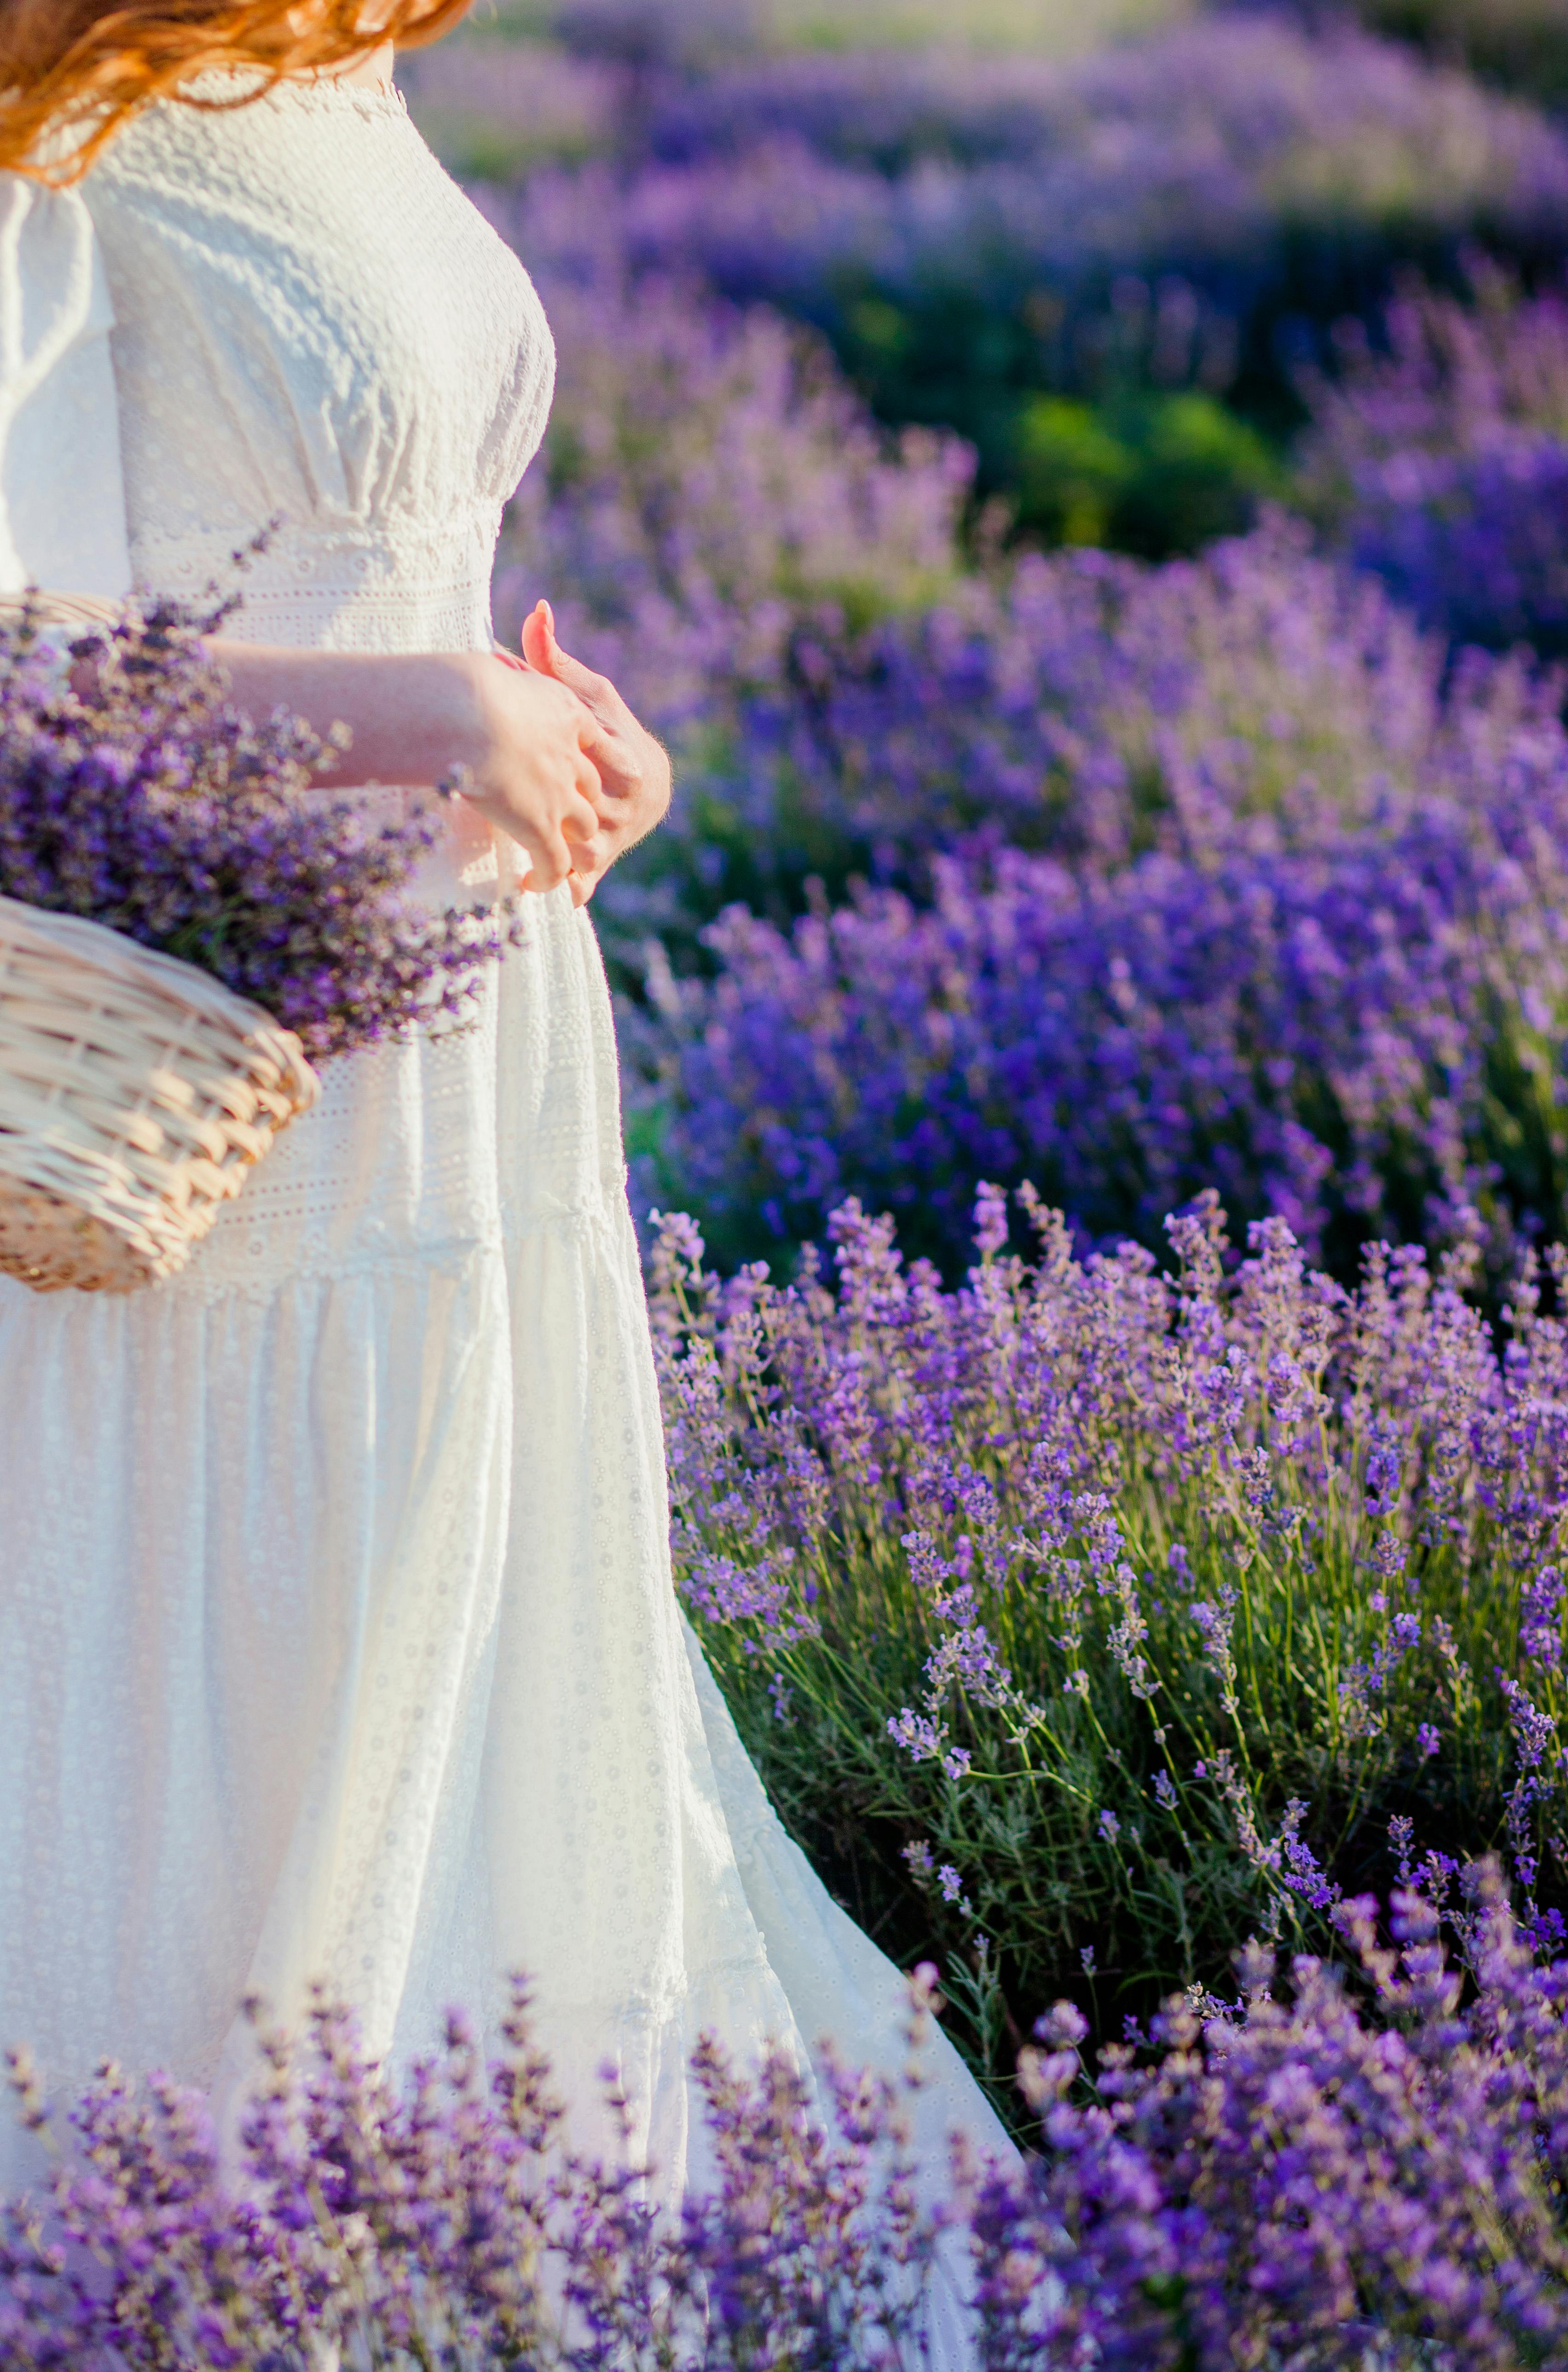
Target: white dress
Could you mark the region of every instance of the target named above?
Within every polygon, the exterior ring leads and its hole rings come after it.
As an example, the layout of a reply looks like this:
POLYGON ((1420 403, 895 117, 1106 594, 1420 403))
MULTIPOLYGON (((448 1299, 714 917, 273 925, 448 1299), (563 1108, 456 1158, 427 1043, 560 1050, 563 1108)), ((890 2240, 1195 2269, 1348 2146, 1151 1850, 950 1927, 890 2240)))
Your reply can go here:
MULTIPOLYGON (((0 1280, 0 2040, 26 2038, 63 2087, 106 2052, 233 2091, 246 2060, 236 2005, 252 1987, 288 2011, 320 1974, 358 2005, 372 2048, 395 2056, 429 2043, 448 2001, 493 2011, 503 1971, 534 1974, 546 2039, 587 2140, 601 2064, 619 2068, 668 2189, 702 2169, 687 2055, 705 2027, 739 2052, 829 2034, 861 2062, 900 2064, 901 1978, 830 1899, 772 1815, 671 1590, 659 1411, 623 1170, 611 1013, 592 927, 563 890, 528 902, 528 943, 501 968, 477 1028, 331 1064, 321 1105, 283 1139, 179 1280, 125 1297, 37 1294, 0 1280)), ((107 482, 84 425, 102 354, 106 269, 130 558, 139 586, 196 594, 269 517, 285 523, 250 578, 238 631, 275 644, 389 652, 490 647, 489 571, 500 508, 540 438, 553 376, 551 337, 528 276, 432 158, 392 95, 294 84, 238 112, 161 105, 133 123, 87 178, 84 202, 0 182, 1 360, 17 417, 51 308, 27 284, 29 238, 57 315, 74 287, 76 326, 54 356, 72 403, 37 403, 28 500, 3 467, 21 561, 107 482)), ((1000 2150, 1002 2132, 949 2045, 938 2042, 923 2127, 934 2170, 955 2125, 1000 2150)), ((471 822, 445 850, 439 891, 496 877, 495 847, 471 822)), ((118 519, 81 566, 112 575, 118 519)))

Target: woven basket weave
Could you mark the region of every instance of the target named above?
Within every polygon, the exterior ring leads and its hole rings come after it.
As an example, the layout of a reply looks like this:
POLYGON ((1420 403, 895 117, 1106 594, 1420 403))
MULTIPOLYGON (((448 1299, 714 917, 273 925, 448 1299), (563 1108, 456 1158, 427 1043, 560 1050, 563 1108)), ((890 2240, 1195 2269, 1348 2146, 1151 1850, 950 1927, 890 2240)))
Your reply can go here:
POLYGON ((296 1036, 206 973, 87 920, 46 912, 0 896, 0 1269, 43 1292, 66 1287, 122 1292, 176 1273, 282 1128, 317 1099, 320 1085, 296 1036))

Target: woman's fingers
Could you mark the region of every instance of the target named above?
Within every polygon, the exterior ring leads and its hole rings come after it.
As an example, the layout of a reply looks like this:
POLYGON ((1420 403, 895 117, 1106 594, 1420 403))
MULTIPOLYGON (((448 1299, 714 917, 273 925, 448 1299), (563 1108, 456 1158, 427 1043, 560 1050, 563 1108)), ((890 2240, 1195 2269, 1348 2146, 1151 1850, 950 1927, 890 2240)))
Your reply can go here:
POLYGON ((613 798, 634 801, 645 788, 648 770, 641 748, 646 738, 612 683, 566 653, 556 640, 551 606, 541 599, 524 622, 521 639, 524 657, 530 669, 548 677, 574 694, 598 727, 595 735, 583 728, 582 744, 598 764, 605 791, 613 798))
POLYGON ((541 599, 524 622, 521 637, 523 655, 531 668, 552 678, 573 692, 604 722, 619 722, 627 713, 620 695, 610 681, 563 650, 557 640, 549 603, 541 599))
POLYGON ((479 675, 489 746, 464 795, 528 855, 526 888, 537 893, 550 892, 574 874, 592 879, 601 873, 614 851, 608 831, 621 806, 612 787, 625 773, 625 753, 601 720, 595 718, 573 689, 519 660, 479 675))
POLYGON ((561 820, 562 831, 566 840, 575 845, 587 845, 598 837, 601 820, 593 800, 580 789, 566 802, 561 820))
POLYGON ((643 785, 644 767, 637 753, 617 738, 610 746, 598 748, 596 752, 598 783, 594 796, 618 808, 635 799, 643 785))
POLYGON ((585 868, 594 869, 600 852, 600 822, 591 800, 577 791, 568 795, 554 828, 534 831, 527 842, 530 863, 523 886, 527 890, 545 894, 585 868))
POLYGON ((552 650, 554 641, 552 620, 547 604, 541 599, 523 622, 520 641, 524 662, 540 672, 552 675, 552 650))
POLYGON ((618 780, 625 771, 627 752, 621 737, 578 702, 575 727, 576 747, 595 775, 596 783, 618 780))
POLYGON ((593 812, 596 826, 613 820, 614 785, 603 763, 594 765, 584 757, 576 767, 574 785, 575 796, 593 812))
POLYGON ((562 831, 536 834, 528 847, 529 867, 522 881, 524 891, 541 894, 548 893, 572 876, 575 859, 562 831))
MULTIPOLYGON (((591 828, 583 808, 555 810, 573 855, 572 892, 575 903, 586 903, 610 864, 657 823, 669 804, 669 764, 664 750, 638 722, 612 683, 561 649, 549 604, 540 600, 523 623, 520 665, 543 692, 564 702, 578 761, 573 772, 575 795, 594 814, 591 828)), ((539 887, 553 886, 541 875, 539 887)))

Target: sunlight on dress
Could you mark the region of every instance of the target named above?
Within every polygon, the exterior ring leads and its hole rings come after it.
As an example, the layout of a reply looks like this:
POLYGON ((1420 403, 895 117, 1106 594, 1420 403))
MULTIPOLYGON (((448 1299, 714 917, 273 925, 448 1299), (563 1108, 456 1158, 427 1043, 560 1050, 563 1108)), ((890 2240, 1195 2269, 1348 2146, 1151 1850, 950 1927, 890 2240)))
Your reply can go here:
MULTIPOLYGON (((615 2064, 668 2192, 703 2168, 686 2059, 704 2028, 738 2052, 830 2034, 851 2060, 901 2064, 902 1979, 830 1898, 771 1811, 671 1589, 659 1411, 624 1175, 611 1011, 592 927, 563 890, 527 903, 527 940, 488 988, 477 1025, 331 1064, 321 1106, 281 1142, 180 1279, 122 1299, 0 1287, 0 2024, 68 2088, 103 2051, 213 2085, 221 2110, 248 2074, 250 2041, 236 2006, 250 1988, 289 2012, 318 1974, 358 2005, 372 2048, 401 2057, 431 2042, 448 2001, 496 2015, 505 1970, 528 1968, 580 2140, 593 2140, 598 2068, 615 2064)), ((488 583, 500 508, 541 438, 554 372, 550 332, 526 273, 435 161, 390 93, 291 84, 237 113, 154 107, 108 150, 77 196, 27 198, 39 255, 76 236, 77 339, 61 343, 78 415, 101 386, 107 273, 131 565, 138 586, 196 597, 267 519, 284 524, 248 574, 238 632, 272 644, 389 652, 491 647, 488 583)), ((920 2133, 934 2186, 954 2127, 1000 2151, 1003 2133, 949 2045, 937 2038, 920 2133)), ((470 815, 431 862, 429 895, 472 900, 504 884, 494 843, 470 815)), ((57 517, 110 471, 75 415, 53 480, 57 517)), ((48 517, 37 503, 16 541, 37 574, 48 517)))

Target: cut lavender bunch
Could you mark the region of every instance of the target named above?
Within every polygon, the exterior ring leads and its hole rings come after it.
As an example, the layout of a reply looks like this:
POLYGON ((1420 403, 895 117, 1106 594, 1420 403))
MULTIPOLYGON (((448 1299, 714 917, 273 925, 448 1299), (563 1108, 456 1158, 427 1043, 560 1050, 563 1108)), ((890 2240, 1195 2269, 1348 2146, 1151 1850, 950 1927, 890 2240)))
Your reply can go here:
POLYGON ((319 785, 347 738, 322 738, 283 710, 258 723, 238 711, 203 642, 227 612, 161 599, 127 604, 109 624, 75 641, 67 677, 45 639, 41 611, 29 606, 0 628, 0 894, 47 911, 82 916, 204 971, 295 1031, 314 1061, 377 1043, 418 1023, 463 1014, 487 964, 518 936, 516 905, 436 914, 413 895, 413 872, 442 832, 434 808, 386 821, 319 785))

